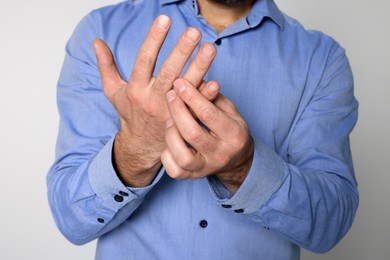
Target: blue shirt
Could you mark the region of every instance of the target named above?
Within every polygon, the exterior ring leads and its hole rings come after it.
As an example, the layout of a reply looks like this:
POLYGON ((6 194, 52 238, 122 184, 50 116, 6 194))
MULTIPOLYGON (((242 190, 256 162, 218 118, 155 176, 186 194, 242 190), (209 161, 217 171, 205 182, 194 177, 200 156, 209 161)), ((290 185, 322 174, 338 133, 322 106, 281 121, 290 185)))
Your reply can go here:
POLYGON ((345 234, 351 226, 358 204, 358 195, 352 163, 348 137, 357 120, 357 103, 353 95, 353 82, 350 67, 344 51, 333 39, 319 32, 305 30, 298 22, 282 13, 272 0, 257 0, 247 17, 241 19, 219 34, 200 16, 195 0, 133 0, 93 11, 81 21, 67 44, 65 60, 58 84, 58 105, 61 119, 55 161, 47 177, 49 203, 57 225, 63 234, 74 244, 84 244, 99 237, 95 259, 299 259, 300 247, 316 252, 324 252, 332 248, 345 234), (103 93, 92 42, 96 38, 102 38, 112 48, 119 70, 124 78, 129 78, 137 52, 152 22, 160 14, 166 14, 172 18, 172 26, 156 66, 157 71, 186 27, 193 26, 202 30, 202 41, 215 43, 218 54, 205 79, 218 81, 221 85, 221 92, 233 101, 248 124, 255 144, 254 160, 248 176, 235 194, 231 194, 215 176, 193 180, 173 180, 161 169, 149 187, 139 188, 126 187, 118 178, 111 161, 113 140, 120 126, 118 115, 103 93))

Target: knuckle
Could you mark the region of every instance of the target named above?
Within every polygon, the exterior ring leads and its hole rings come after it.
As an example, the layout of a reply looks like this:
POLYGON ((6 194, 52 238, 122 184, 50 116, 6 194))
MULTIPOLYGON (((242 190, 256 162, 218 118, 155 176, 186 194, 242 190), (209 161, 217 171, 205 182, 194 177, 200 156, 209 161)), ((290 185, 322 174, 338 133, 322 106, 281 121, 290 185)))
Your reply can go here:
POLYGON ((206 71, 208 68, 210 64, 210 62, 205 60, 200 57, 196 56, 196 58, 194 60, 195 66, 198 71, 206 71))
POLYGON ((197 115, 201 121, 205 122, 207 125, 207 122, 215 122, 217 120, 216 113, 211 108, 207 106, 200 109, 199 113, 197 115))
POLYGON ((160 31, 162 30, 155 29, 155 28, 154 26, 154 30, 151 30, 149 35, 151 39, 155 42, 160 42, 165 35, 165 31, 160 31))
POLYGON ((141 67, 142 66, 134 66, 133 70, 132 71, 131 76, 129 80, 129 85, 132 86, 137 86, 141 85, 139 83, 142 78, 144 78, 144 72, 141 67))
POLYGON ((233 138, 233 147, 237 149, 238 150, 240 150, 245 146, 246 142, 244 139, 245 138, 239 137, 235 137, 237 138, 233 138))
POLYGON ((175 168, 177 169, 172 169, 168 171, 167 172, 170 177, 174 179, 185 179, 186 177, 186 175, 184 171, 180 169, 179 169, 175 168))
POLYGON ((176 51, 180 54, 178 55, 186 56, 190 55, 192 52, 192 48, 189 48, 189 46, 183 42, 180 41, 176 47, 176 51))
POLYGON ((104 87, 103 88, 103 92, 106 98, 108 98, 110 100, 112 98, 112 94, 110 90, 108 89, 110 88, 104 87))
POLYGON ((177 78, 177 74, 174 68, 171 66, 167 64, 163 64, 159 72, 159 75, 158 75, 160 79, 166 82, 171 82, 171 83, 177 78))
POLYGON ((200 94, 197 90, 190 88, 185 88, 187 89, 179 94, 182 99, 186 104, 190 106, 194 105, 199 104, 200 100, 199 101, 200 95, 200 94))
POLYGON ((192 128, 187 130, 186 130, 183 135, 186 141, 190 144, 199 148, 199 151, 204 152, 206 153, 215 151, 216 147, 215 143, 210 141, 204 133, 206 132, 202 129, 201 130, 192 128))
POLYGON ((184 131, 183 136, 187 141, 188 143, 193 144, 197 144, 202 142, 202 137, 201 133, 197 130, 193 128, 189 128, 184 131))
POLYGON ((127 88, 126 93, 126 98, 129 104, 131 104, 132 107, 135 107, 139 109, 143 109, 141 110, 150 115, 150 107, 149 103, 144 102, 144 94, 139 91, 138 92, 136 88, 127 88))
MULTIPOLYGON (((144 115, 144 116, 143 120, 146 121, 152 120, 152 121, 157 123, 160 125, 162 125, 164 121, 164 120, 161 119, 161 109, 158 108, 158 107, 151 105, 143 105, 142 107, 144 115)), ((154 126, 150 126, 151 129, 155 127, 154 126)))
POLYGON ((139 99, 141 98, 139 96, 135 94, 135 92, 133 88, 130 87, 126 89, 126 98, 133 103, 134 102, 135 102, 139 99))
POLYGON ((200 150, 201 148, 204 153, 211 153, 215 151, 217 147, 216 146, 213 142, 203 142, 200 146, 200 150))
POLYGON ((193 162, 193 157, 184 155, 185 156, 181 156, 179 160, 178 158, 178 164, 181 168, 185 169, 189 169, 191 166, 193 162))
POLYGON ((171 177, 175 179, 177 179, 179 175, 177 170, 171 170, 173 169, 169 170, 167 168, 167 174, 171 177))
POLYGON ((249 137, 249 133, 243 129, 238 129, 235 134, 231 139, 231 143, 233 147, 237 150, 241 150, 242 149, 247 145, 249 137))
POLYGON ((224 166, 228 165, 232 160, 232 156, 229 155, 229 153, 218 153, 216 156, 215 160, 219 165, 223 167, 224 166))
POLYGON ((144 66, 149 67, 154 65, 154 59, 152 58, 152 54, 148 51, 144 49, 142 49, 138 54, 137 62, 141 67, 144 66))

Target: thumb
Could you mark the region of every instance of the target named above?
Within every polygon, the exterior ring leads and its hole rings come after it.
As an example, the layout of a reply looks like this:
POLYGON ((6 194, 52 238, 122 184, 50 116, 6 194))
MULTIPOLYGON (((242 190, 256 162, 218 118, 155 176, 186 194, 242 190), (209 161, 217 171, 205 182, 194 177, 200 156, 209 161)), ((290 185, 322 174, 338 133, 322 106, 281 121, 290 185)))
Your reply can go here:
POLYGON ((95 52, 98 66, 105 95, 110 99, 115 92, 119 89, 126 85, 126 83, 120 75, 113 56, 111 50, 103 40, 99 39, 94 39, 93 45, 95 52))

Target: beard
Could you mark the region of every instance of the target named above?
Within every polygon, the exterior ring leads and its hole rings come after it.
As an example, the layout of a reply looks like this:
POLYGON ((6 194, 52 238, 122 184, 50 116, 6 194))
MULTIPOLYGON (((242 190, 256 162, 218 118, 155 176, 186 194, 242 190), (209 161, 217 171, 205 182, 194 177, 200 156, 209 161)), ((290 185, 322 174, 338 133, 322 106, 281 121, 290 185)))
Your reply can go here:
POLYGON ((244 2, 249 1, 247 0, 210 0, 213 2, 226 5, 234 5, 244 2))

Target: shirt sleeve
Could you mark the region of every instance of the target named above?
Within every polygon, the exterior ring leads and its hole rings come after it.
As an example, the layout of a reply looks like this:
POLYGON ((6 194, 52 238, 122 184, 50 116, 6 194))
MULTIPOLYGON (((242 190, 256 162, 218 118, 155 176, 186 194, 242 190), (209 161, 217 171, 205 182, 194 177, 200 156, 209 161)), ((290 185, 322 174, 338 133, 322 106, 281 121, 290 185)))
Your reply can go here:
POLYGON ((318 85, 295 122, 288 137, 288 150, 286 156, 278 154, 259 140, 255 140, 255 152, 252 166, 246 179, 235 194, 231 194, 216 177, 209 178, 210 188, 217 201, 228 210, 245 215, 288 240, 308 250, 320 253, 330 250, 348 231, 353 221, 358 205, 358 192, 352 162, 349 140, 349 135, 357 121, 357 110, 358 104, 353 94, 353 79, 348 60, 343 49, 337 43, 333 42, 328 54, 326 65, 318 85))
POLYGON ((98 22, 92 13, 84 18, 77 27, 66 46, 66 54, 57 89, 58 107, 60 118, 60 124, 57 142, 55 161, 47 176, 48 196, 49 202, 56 224, 63 234, 72 242, 76 244, 84 244, 115 228, 128 218, 142 202, 148 192, 163 175, 163 168, 150 186, 138 189, 126 187, 118 178, 111 161, 114 138, 119 128, 119 119, 115 110, 103 94, 99 73, 92 45, 93 39, 102 37, 98 28, 98 22))

